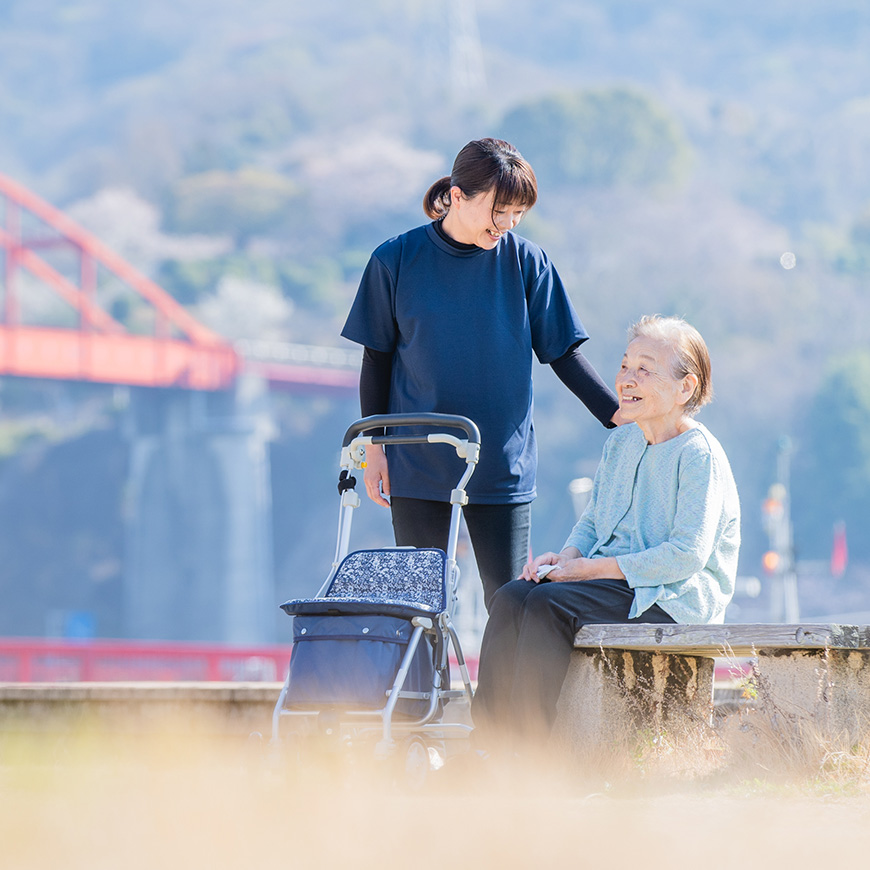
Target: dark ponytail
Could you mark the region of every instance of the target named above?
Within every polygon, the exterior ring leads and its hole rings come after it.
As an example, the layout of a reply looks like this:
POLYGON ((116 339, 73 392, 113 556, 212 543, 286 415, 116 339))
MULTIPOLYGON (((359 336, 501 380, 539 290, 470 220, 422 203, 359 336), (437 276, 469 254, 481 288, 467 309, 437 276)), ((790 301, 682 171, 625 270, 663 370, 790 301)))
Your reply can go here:
POLYGON ((450 205, 451 176, 445 176, 434 183, 429 189, 425 195, 423 201, 423 208, 426 215, 433 220, 438 220, 444 217, 449 209, 450 205))

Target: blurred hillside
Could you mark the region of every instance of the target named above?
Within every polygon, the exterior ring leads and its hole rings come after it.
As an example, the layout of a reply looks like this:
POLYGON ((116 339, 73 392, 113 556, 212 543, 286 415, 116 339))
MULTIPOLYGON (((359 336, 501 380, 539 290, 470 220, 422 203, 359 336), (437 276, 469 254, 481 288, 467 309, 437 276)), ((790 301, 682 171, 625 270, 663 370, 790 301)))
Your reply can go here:
MULTIPOLYGON (((819 563, 829 557, 833 524, 846 520, 851 558, 848 577, 861 584, 870 555, 870 394, 866 332, 870 249, 870 7, 852 0, 805 0, 801 3, 695 0, 553 0, 546 4, 505 0, 498 5, 387 0, 306 4, 290 0, 153 0, 139 5, 100 0, 0 0, 0 168, 77 218, 226 336, 340 344, 338 334, 368 254, 381 240, 424 221, 419 202, 427 186, 448 170, 455 153, 468 139, 497 134, 513 141, 538 170, 542 196, 521 231, 544 246, 557 266, 592 337, 586 352, 609 381, 619 362, 627 324, 645 312, 682 314, 706 335, 713 358, 717 400, 702 416, 731 456, 744 504, 743 574, 758 574, 766 541, 759 507, 775 475, 777 443, 784 434, 793 438, 793 507, 799 558, 819 563)), ((572 520, 567 481, 593 472, 605 434, 546 370, 539 369, 536 410, 541 456, 534 546, 559 546, 572 520)), ((313 438, 336 441, 355 406, 287 400, 274 446, 276 530, 290 528, 312 512, 294 494, 291 458, 313 438)), ((33 403, 19 384, 1 388, 0 513, 14 512, 21 457, 54 443, 34 424, 33 403)), ((275 531, 280 584, 299 570, 292 543, 275 531)), ((801 592, 820 614, 839 609, 823 579, 801 592)), ((331 468, 326 468, 321 493, 332 497, 331 468)), ((112 430, 112 414, 92 417, 112 430)))

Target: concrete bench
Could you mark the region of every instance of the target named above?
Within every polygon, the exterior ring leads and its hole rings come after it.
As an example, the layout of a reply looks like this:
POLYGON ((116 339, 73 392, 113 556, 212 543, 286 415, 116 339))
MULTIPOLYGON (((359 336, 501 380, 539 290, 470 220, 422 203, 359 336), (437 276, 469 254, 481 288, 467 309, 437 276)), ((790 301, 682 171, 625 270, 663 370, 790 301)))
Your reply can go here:
POLYGON ((578 750, 606 746, 628 730, 651 729, 654 733, 686 731, 712 722, 714 660, 751 658, 754 672, 751 689, 757 696, 754 704, 763 712, 808 734, 858 741, 870 733, 870 626, 815 624, 647 625, 606 624, 585 626, 575 637, 575 648, 559 702, 558 732, 578 750))

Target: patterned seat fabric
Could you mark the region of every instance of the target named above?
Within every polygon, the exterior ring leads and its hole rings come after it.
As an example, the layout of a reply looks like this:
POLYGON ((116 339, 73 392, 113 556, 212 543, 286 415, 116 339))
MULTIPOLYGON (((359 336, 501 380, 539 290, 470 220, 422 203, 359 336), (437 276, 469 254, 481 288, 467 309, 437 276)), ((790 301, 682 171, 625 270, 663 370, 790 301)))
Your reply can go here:
POLYGON ((357 551, 349 554, 340 565, 326 593, 326 597, 369 602, 400 603, 422 608, 437 613, 443 611, 446 605, 445 585, 446 559, 445 553, 438 549, 383 549, 357 551))

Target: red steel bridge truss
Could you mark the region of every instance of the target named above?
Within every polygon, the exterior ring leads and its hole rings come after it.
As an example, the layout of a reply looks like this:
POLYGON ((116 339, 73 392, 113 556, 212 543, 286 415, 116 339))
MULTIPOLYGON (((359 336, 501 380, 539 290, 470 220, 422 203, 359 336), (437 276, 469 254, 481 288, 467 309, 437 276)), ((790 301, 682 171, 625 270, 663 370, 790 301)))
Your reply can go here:
POLYGON ((347 393, 355 388, 358 378, 348 351, 289 345, 271 345, 258 355, 258 342, 251 342, 242 350, 200 323, 167 292, 59 210, 7 176, 0 174, 0 290, 0 375, 151 387, 170 387, 210 391, 230 388, 244 370, 265 376, 273 387, 302 391, 347 393), (64 302, 53 306, 50 325, 28 312, 24 297, 35 288, 64 302), (131 327, 115 306, 101 303, 107 285, 115 299, 127 297, 126 312, 135 311, 135 327, 131 327))

